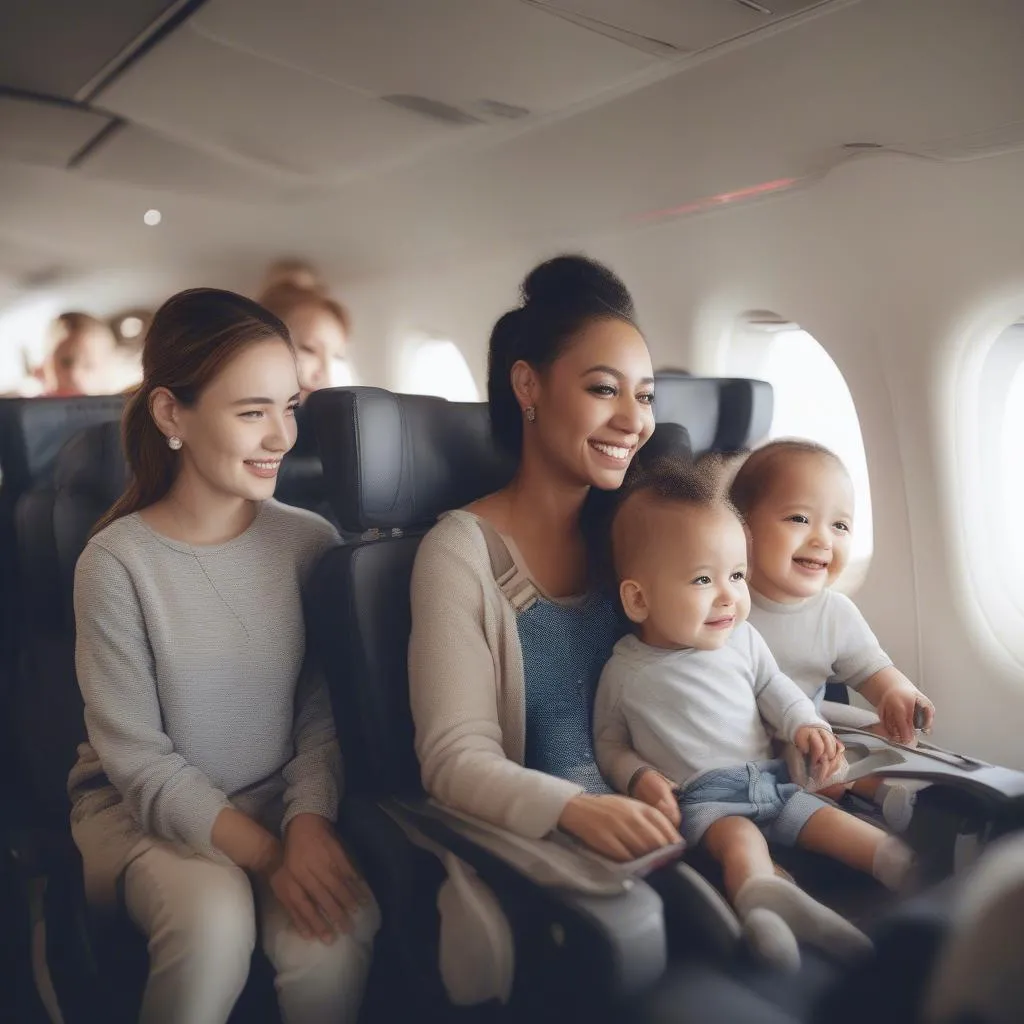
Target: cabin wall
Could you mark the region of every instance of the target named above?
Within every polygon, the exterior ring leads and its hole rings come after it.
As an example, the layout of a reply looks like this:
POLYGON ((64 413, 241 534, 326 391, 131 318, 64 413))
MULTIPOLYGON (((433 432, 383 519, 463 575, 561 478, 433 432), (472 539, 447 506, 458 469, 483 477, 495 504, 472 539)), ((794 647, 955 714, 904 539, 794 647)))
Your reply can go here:
POLYGON ((487 334, 495 318, 515 301, 517 284, 534 261, 562 250, 585 251, 612 264, 632 289, 656 365, 671 363, 705 374, 729 373, 729 337, 737 317, 749 309, 769 309, 801 324, 826 348, 845 375, 857 406, 870 468, 876 550, 858 602, 899 667, 921 684, 938 705, 937 741, 1024 769, 1024 671, 1012 655, 1013 637, 996 637, 981 607, 965 532, 971 528, 959 491, 966 478, 957 444, 965 429, 960 379, 964 365, 998 328, 1024 313, 1024 254, 1019 223, 1007 213, 1019 206, 1024 153, 975 161, 945 164, 885 154, 850 161, 804 190, 708 215, 537 249, 500 246, 466 264, 427 268, 414 275, 365 283, 345 291, 357 322, 355 346, 360 375, 366 383, 394 383, 404 333, 414 329, 434 331, 459 343, 484 393, 487 334))

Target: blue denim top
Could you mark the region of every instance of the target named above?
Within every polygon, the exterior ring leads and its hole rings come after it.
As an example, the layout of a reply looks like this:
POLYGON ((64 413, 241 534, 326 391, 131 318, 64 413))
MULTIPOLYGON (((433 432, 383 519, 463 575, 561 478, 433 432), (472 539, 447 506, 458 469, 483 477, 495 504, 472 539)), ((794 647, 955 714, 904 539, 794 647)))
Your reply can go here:
POLYGON ((613 792, 601 775, 595 761, 592 734, 592 707, 600 674, 624 630, 613 603, 607 596, 594 594, 577 601, 553 601, 541 596, 516 616, 522 653, 525 683, 525 766, 577 783, 593 795, 613 792))

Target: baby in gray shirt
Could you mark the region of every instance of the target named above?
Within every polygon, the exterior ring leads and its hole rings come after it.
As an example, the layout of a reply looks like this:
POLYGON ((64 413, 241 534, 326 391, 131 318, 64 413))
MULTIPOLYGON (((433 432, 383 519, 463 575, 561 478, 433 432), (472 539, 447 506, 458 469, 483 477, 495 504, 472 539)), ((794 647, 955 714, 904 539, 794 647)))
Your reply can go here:
POLYGON ((631 487, 616 514, 612 528, 613 554, 622 605, 637 631, 619 642, 601 677, 594 712, 595 750, 602 772, 619 789, 660 808, 678 825, 689 844, 702 847, 722 866, 726 893, 744 924, 754 952, 777 966, 791 968, 799 964, 798 938, 843 957, 867 948, 868 940, 850 924, 774 873, 768 841, 811 849, 869 873, 891 888, 900 888, 911 864, 911 853, 898 839, 803 790, 790 779, 784 761, 774 758, 766 724, 810 757, 818 782, 835 772, 843 749, 806 694, 779 669, 760 634, 745 621, 750 608, 745 534, 738 513, 718 491, 714 475, 674 459, 655 463, 631 487), (634 772, 637 756, 650 766, 634 772))
MULTIPOLYGON (((876 731, 895 742, 914 744, 916 715, 926 731, 931 729, 934 706, 909 679, 896 669, 852 600, 830 588, 848 564, 854 520, 854 496, 851 480, 841 461, 827 448, 802 440, 779 440, 762 447, 747 458, 734 477, 730 496, 746 523, 751 542, 750 620, 764 637, 781 668, 812 698, 820 712, 827 680, 841 682, 855 689, 875 707, 879 720, 842 722, 876 731)), ((913 793, 904 786, 869 777, 853 785, 854 791, 881 804, 887 824, 899 832, 908 826, 913 810, 913 793)))

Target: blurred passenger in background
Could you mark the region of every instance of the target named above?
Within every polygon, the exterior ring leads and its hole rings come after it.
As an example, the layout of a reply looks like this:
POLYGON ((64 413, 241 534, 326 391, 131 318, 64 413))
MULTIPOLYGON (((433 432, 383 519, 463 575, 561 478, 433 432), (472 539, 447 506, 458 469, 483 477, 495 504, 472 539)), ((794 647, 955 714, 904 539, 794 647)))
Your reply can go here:
POLYGON ((144 339, 152 319, 152 311, 142 307, 130 309, 114 317, 109 321, 116 338, 115 363, 113 377, 114 391, 119 392, 134 389, 142 380, 142 351, 144 339))
POLYGON ((346 356, 351 323, 348 311, 343 305, 327 295, 322 282, 310 268, 300 267, 293 278, 282 275, 258 296, 259 303, 286 323, 295 347, 302 401, 311 393, 322 388, 346 383, 339 365, 346 356))
POLYGON ((329 294, 329 288, 325 279, 315 267, 304 260, 289 258, 276 261, 267 269, 259 290, 260 296, 281 284, 287 284, 299 289, 325 296, 329 294))
POLYGON ((116 337, 109 326, 91 315, 79 312, 67 312, 60 315, 53 324, 48 354, 40 371, 44 395, 61 397, 109 394, 116 391, 116 337))

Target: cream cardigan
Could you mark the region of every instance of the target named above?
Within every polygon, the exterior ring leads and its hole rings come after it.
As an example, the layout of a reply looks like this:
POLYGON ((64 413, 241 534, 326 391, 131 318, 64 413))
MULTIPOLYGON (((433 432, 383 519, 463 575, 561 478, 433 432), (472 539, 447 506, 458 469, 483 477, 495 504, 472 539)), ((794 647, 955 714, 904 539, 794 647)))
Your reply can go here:
MULTIPOLYGON (((464 510, 446 513, 420 544, 413 570, 411 592, 412 628, 409 652, 410 699, 423 784, 428 793, 443 804, 530 838, 541 838, 555 828, 567 802, 583 792, 579 785, 523 766, 525 742, 525 689, 523 664, 515 610, 494 577, 487 545, 478 517, 464 510)), ((638 756, 634 765, 618 767, 627 775, 646 764, 638 756)))

